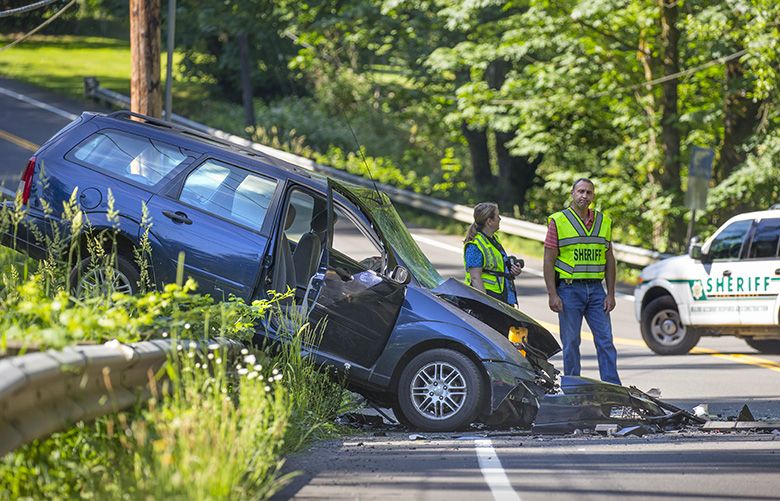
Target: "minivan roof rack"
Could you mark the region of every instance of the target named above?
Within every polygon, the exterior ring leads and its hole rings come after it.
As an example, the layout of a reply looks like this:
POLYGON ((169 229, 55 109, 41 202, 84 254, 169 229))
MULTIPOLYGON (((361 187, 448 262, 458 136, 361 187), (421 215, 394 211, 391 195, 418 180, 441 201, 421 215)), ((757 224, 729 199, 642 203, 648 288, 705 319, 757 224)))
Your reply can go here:
POLYGON ((110 118, 123 119, 129 120, 133 118, 137 118, 149 124, 170 129, 180 133, 190 135, 211 143, 226 147, 232 150, 237 150, 246 154, 267 160, 275 166, 281 168, 290 168, 297 173, 307 177, 311 177, 308 172, 293 164, 284 161, 284 165, 280 165, 278 159, 246 146, 241 145, 206 133, 190 127, 127 110, 121 110, 105 115, 110 118))

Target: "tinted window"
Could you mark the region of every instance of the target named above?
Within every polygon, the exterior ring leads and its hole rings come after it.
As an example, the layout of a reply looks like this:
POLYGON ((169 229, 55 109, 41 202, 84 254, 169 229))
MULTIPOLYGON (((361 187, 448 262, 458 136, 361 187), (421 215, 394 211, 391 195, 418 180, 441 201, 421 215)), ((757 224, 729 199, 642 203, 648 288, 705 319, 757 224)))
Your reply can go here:
POLYGON ((773 258, 778 256, 778 243, 780 239, 780 218, 764 219, 759 222, 748 255, 749 258, 773 258))
POLYGON ((187 177, 180 196, 181 201, 215 215, 228 219, 257 230, 261 228, 272 197, 277 185, 276 181, 258 176, 231 165, 209 160, 197 168, 187 177))
POLYGON ((150 186, 156 184, 177 166, 187 159, 187 155, 178 148, 157 141, 152 139, 113 130, 104 130, 92 135, 74 149, 72 155, 78 160, 108 173, 120 176, 150 186))
POLYGON ((743 220, 732 223, 719 233, 710 246, 709 255, 712 259, 738 259, 747 233, 753 221, 751 220, 743 220))

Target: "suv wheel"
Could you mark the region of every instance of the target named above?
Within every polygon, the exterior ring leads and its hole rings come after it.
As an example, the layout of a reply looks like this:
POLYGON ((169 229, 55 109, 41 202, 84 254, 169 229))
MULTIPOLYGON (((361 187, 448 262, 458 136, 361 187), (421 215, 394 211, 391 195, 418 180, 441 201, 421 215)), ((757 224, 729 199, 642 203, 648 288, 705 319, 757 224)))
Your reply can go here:
POLYGON ((663 296, 653 300, 642 310, 641 319, 641 330, 643 339, 652 351, 661 355, 678 355, 687 353, 699 342, 700 334, 682 324, 676 303, 671 296, 663 296))
POLYGON ((451 431, 465 428, 477 417, 483 397, 483 378, 477 366, 466 356, 456 351, 448 349, 434 349, 422 353, 410 361, 403 370, 400 376, 398 385, 396 413, 402 422, 422 431, 451 431))
POLYGON ((76 297, 110 294, 108 293, 119 292, 132 295, 138 292, 138 283, 140 279, 140 275, 136 267, 129 261, 121 256, 116 256, 116 266, 111 272, 105 267, 92 267, 92 257, 85 258, 72 269, 70 275, 70 283, 76 297))
POLYGON ((762 353, 771 354, 780 354, 780 340, 770 339, 764 339, 746 338, 745 340, 748 345, 758 351, 762 353))

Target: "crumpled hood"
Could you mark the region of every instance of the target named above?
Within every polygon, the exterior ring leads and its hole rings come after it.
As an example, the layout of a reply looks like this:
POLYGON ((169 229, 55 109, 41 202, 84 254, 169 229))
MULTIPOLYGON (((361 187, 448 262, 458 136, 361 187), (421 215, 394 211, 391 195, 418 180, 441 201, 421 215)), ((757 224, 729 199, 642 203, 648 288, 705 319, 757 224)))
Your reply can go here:
POLYGON ((528 337, 527 344, 543 353, 547 359, 561 351, 561 347, 551 333, 529 316, 516 309, 456 279, 450 278, 432 290, 433 293, 455 304, 467 313, 477 318, 505 336, 507 335, 510 325, 528 328, 528 337))

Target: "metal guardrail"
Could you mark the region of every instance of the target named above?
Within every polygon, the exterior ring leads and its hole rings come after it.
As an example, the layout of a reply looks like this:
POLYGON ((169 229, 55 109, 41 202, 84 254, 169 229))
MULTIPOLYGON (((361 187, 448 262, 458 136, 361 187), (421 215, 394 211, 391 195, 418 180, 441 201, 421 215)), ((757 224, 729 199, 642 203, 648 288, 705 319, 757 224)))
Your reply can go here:
MULTIPOLYGON (((34 440, 67 428, 79 421, 92 419, 126 409, 150 394, 153 377, 166 361, 169 353, 173 348, 172 340, 151 340, 128 345, 113 341, 100 345, 73 346, 58 351, 50 350, 0 360, 0 456, 34 440)), ((221 339, 214 342, 231 351, 241 349, 243 345, 233 340, 221 339)), ((195 341, 177 341, 187 349, 192 345, 199 346, 195 341)))
MULTIPOLYGON (((311 171, 373 189, 374 183, 362 177, 319 164, 309 159, 260 144, 193 121, 176 114, 172 114, 172 122, 206 133, 241 146, 251 148, 268 156, 311 171)), ((381 183, 376 183, 377 188, 389 195, 394 201, 408 206, 462 222, 469 223, 473 222, 473 208, 414 193, 381 183)), ((617 260, 637 266, 645 266, 653 263, 666 256, 656 251, 622 244, 614 243, 613 249, 617 260)), ((541 242, 545 239, 547 226, 503 216, 501 231, 506 233, 541 242)), ((85 96, 117 106, 129 108, 131 102, 128 97, 101 87, 95 78, 89 76, 85 81, 85 96)))

